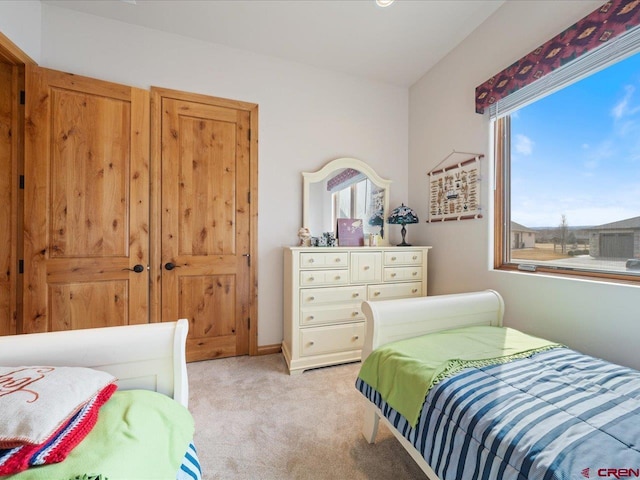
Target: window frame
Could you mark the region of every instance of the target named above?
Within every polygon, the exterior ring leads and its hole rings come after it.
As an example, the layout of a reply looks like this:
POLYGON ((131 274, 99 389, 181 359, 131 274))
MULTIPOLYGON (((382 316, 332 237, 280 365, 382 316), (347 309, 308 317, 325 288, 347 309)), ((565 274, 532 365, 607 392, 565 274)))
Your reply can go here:
POLYGON ((511 219, 510 205, 511 193, 510 182, 511 120, 509 114, 493 119, 491 127, 494 137, 494 166, 495 170, 494 201, 494 260, 493 264, 494 270, 511 271, 534 275, 541 274, 558 276, 568 278, 574 278, 605 281, 635 285, 640 285, 640 275, 625 274, 612 272, 598 271, 556 266, 548 266, 535 263, 515 262, 511 261, 510 244, 510 223, 511 219), (524 265, 534 265, 536 269, 532 270, 520 267, 524 265))

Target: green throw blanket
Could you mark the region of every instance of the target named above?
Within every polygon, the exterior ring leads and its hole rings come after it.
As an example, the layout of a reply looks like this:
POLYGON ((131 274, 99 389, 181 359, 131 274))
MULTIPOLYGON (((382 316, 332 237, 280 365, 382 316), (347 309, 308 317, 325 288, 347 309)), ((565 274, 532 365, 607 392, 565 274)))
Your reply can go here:
POLYGON ((116 391, 100 410, 97 424, 87 436, 69 455, 63 462, 28 469, 18 474, 2 478, 14 480, 71 480, 75 479, 142 480, 175 479, 185 453, 194 435, 194 421, 188 410, 177 402, 164 395, 144 390, 116 391))
POLYGON ((384 345, 373 352, 363 363, 358 377, 375 389, 389 405, 404 416, 414 428, 417 424, 424 400, 431 387, 443 379, 467 367, 490 365, 530 356, 535 353, 562 345, 527 335, 516 330, 504 327, 480 326, 474 326, 442 331, 384 345))

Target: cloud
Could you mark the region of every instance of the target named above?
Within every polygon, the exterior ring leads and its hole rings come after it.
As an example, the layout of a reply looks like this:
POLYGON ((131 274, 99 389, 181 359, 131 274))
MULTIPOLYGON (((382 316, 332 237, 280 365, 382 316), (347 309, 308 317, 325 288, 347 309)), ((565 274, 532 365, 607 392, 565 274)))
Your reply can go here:
POLYGON ((629 101, 635 89, 631 86, 626 86, 625 88, 626 92, 624 98, 621 100, 612 108, 611 113, 613 117, 617 120, 621 118, 625 113, 628 107, 629 101))
POLYGON ((586 150, 585 157, 582 161, 582 165, 584 169, 583 174, 586 176, 593 176, 593 171, 600 167, 602 161, 608 160, 616 157, 619 153, 618 149, 615 143, 609 139, 605 139, 594 146, 591 146, 586 150))
POLYGON ((561 215, 565 213, 569 226, 594 226, 635 217, 640 209, 640 187, 633 183, 621 184, 620 189, 612 192, 606 197, 588 192, 565 193, 561 195, 543 192, 543 195, 523 195, 512 198, 512 206, 511 219, 527 227, 553 227, 560 224, 561 215))
POLYGON ((625 94, 623 98, 612 108, 611 113, 615 120, 619 120, 624 117, 628 117, 634 115, 640 111, 640 106, 631 106, 635 91, 635 87, 631 85, 625 85, 625 94))
POLYGON ((530 138, 526 136, 521 134, 516 134, 515 139, 514 145, 516 152, 525 155, 531 155, 533 151, 533 147, 534 143, 530 138))

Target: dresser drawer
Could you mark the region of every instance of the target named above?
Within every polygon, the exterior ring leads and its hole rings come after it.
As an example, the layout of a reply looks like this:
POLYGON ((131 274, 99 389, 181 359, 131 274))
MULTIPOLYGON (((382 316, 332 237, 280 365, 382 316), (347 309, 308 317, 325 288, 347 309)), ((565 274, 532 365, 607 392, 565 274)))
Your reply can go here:
POLYGON ((300 326, 309 326, 323 324, 347 323, 356 321, 361 322, 365 320, 365 317, 361 310, 361 302, 350 305, 346 305, 342 304, 337 306, 329 305, 322 307, 311 307, 301 309, 300 316, 300 326))
POLYGON ((382 280, 382 257, 381 252, 353 252, 351 255, 351 265, 350 267, 351 281, 357 283, 378 282, 382 280))
POLYGON ((414 267, 409 266, 407 267, 388 267, 384 268, 384 281, 387 282, 407 281, 412 280, 422 280, 422 267, 418 266, 414 267))
POLYGON ((364 340, 365 326, 364 322, 344 325, 322 327, 302 329, 300 331, 301 356, 307 356, 341 352, 362 349, 364 340))
POLYGON ((385 266, 396 265, 422 265, 423 252, 418 250, 410 250, 399 252, 396 251, 392 252, 384 252, 384 262, 385 266))
POLYGON ((417 297, 422 295, 422 282, 410 282, 408 283, 389 284, 379 285, 371 285, 367 287, 368 300, 384 300, 396 298, 417 297))
POLYGON ((349 270, 300 270, 300 286, 328 285, 345 285, 349 283, 349 270))
POLYGON ((339 252, 306 252, 300 253, 300 268, 302 269, 333 268, 348 267, 348 252, 339 252))
POLYGON ((306 307, 326 304, 343 303, 348 302, 352 303, 366 300, 366 286, 344 286, 346 287, 324 288, 306 288, 300 290, 300 307, 306 307))

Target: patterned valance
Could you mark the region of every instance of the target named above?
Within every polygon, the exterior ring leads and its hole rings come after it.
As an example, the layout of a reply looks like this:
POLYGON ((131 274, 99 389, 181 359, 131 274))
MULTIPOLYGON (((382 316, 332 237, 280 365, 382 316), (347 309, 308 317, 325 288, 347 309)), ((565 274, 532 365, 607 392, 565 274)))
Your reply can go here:
POLYGON ((337 189, 337 187, 341 187, 343 184, 352 183, 354 178, 362 175, 360 171, 351 168, 347 168, 335 176, 328 180, 327 185, 327 190, 332 191, 337 189))
POLYGON ((521 88, 535 81, 593 49, 639 25, 640 25, 640 0, 613 0, 605 3, 599 8, 570 27, 476 88, 476 112, 483 114, 485 108, 521 88))

